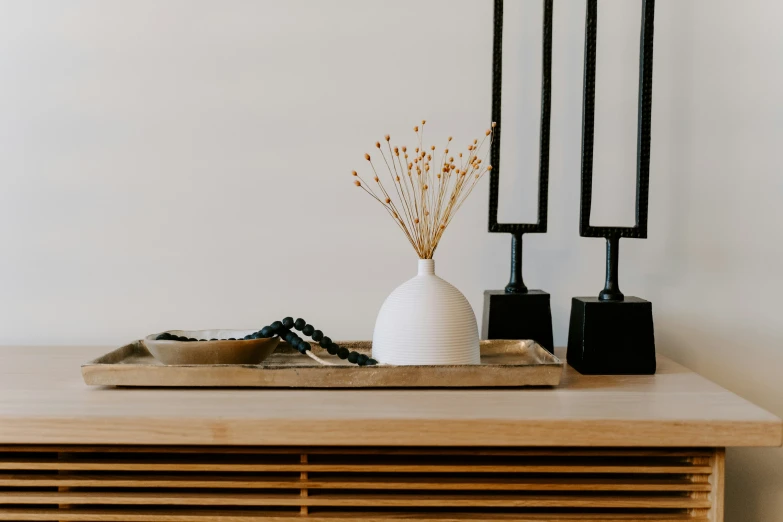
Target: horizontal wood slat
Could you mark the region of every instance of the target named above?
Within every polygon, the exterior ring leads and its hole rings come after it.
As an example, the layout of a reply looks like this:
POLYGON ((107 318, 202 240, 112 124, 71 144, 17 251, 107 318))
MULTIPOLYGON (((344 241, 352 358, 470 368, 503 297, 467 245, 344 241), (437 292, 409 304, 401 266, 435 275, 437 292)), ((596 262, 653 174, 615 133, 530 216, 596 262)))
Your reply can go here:
POLYGON ((180 475, 165 476, 145 475, 126 477, 119 475, 6 475, 0 474, 0 487, 61 487, 84 488, 95 487, 110 488, 168 488, 261 489, 335 489, 469 490, 536 491, 579 491, 588 489, 594 491, 693 491, 708 492, 712 490, 709 483, 697 483, 687 479, 625 479, 621 481, 595 478, 531 478, 525 479, 483 478, 458 479, 445 477, 429 478, 387 478, 365 477, 353 480, 349 477, 304 480, 292 479, 246 478, 241 475, 225 476, 209 478, 180 475))
POLYGON ((432 522, 495 520, 570 522, 578 520, 635 521, 711 521, 713 504, 722 492, 714 492, 715 449, 594 449, 476 448, 431 449, 425 448, 365 448, 349 451, 338 448, 263 448, 179 447, 132 447, 4 446, 0 448, 0 521, 143 522, 216 521, 220 522, 289 521, 294 517, 311 521, 432 522))
MULTIPOLYGON (((593 448, 589 447, 537 448, 430 447, 358 447, 339 448, 339 454, 348 456, 359 455, 387 456, 410 455, 431 457, 460 455, 473 457, 488 456, 494 457, 507 456, 548 456, 565 457, 569 456, 586 457, 598 456, 603 457, 619 456, 624 457, 683 457, 690 458, 701 457, 710 458, 715 450, 711 448, 593 448)), ((74 455, 89 453, 116 453, 127 455, 136 453, 153 454, 178 454, 210 453, 215 451, 215 446, 117 446, 95 445, 78 446, 64 445, 0 445, 0 453, 50 453, 55 454, 66 453, 74 455)), ((284 455, 300 455, 305 449, 297 447, 230 446, 220 448, 219 454, 227 456, 238 454, 284 455)), ((309 447, 305 451, 310 455, 335 455, 335 448, 309 447)))
POLYGON ((533 515, 505 514, 486 514, 479 515, 460 513, 445 513, 423 514, 393 513, 337 512, 326 514, 318 514, 302 517, 299 512, 284 514, 272 512, 257 512, 251 513, 216 511, 182 512, 162 511, 151 511, 142 513, 129 511, 72 510, 44 513, 28 509, 19 509, 12 512, 0 512, 0 521, 47 521, 59 520, 65 522, 259 522, 291 522, 295 519, 305 518, 308 522, 333 522, 345 520, 353 520, 365 522, 473 522, 485 521, 526 522, 566 522, 589 521, 636 522, 711 522, 708 518, 691 516, 686 514, 538 514, 533 515))
POLYGON ((384 495, 348 494, 326 494, 301 498, 299 493, 286 495, 257 493, 253 494, 173 493, 126 493, 110 492, 83 493, 63 492, 41 493, 20 492, 16 493, 0 493, 0 504, 52 504, 63 503, 71 505, 145 505, 153 506, 166 505, 199 506, 278 506, 379 507, 518 507, 537 508, 541 507, 580 508, 646 508, 671 509, 710 508, 709 499, 698 499, 681 496, 632 496, 576 496, 572 495, 548 496, 522 495, 508 496, 492 495, 416 495, 406 494, 384 495))
MULTIPOLYGON (((593 473, 598 474, 619 473, 628 473, 628 466, 603 466, 543 465, 463 465, 389 465, 380 467, 376 465, 321 465, 309 464, 297 465, 231 464, 138 463, 118 462, 56 462, 46 463, 0 462, 0 470, 51 470, 74 471, 80 470, 95 471, 181 471, 204 472, 311 472, 354 473, 562 473, 593 473)), ((637 474, 678 474, 709 473, 712 469, 708 466, 665 466, 635 466, 633 472, 637 474)))

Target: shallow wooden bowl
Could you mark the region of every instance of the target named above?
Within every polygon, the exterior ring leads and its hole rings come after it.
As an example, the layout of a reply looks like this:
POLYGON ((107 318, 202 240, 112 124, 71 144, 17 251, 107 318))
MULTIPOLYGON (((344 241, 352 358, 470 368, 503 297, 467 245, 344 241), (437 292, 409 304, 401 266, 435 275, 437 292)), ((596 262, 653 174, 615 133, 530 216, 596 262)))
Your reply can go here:
POLYGON ((242 340, 245 336, 253 333, 257 330, 227 330, 212 330, 190 331, 170 330, 166 332, 174 335, 200 339, 220 339, 215 341, 206 341, 188 342, 156 339, 160 333, 150 335, 143 339, 144 344, 155 359, 166 365, 214 365, 218 364, 241 365, 255 365, 260 363, 272 354, 280 341, 279 337, 242 340), (239 340, 227 340, 232 337, 239 340))

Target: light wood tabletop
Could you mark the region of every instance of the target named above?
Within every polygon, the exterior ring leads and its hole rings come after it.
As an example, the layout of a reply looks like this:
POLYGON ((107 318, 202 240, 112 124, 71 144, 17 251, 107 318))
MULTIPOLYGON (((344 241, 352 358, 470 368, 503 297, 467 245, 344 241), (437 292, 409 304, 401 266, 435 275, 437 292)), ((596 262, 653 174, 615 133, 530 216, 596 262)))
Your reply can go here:
POLYGON ((559 388, 413 390, 157 389, 128 389, 89 387, 83 382, 79 366, 111 350, 107 347, 0 347, 0 444, 304 445, 447 446, 543 446, 686 447, 780 446, 783 440, 781 419, 666 358, 658 356, 658 373, 653 376, 583 376, 566 366, 559 388))

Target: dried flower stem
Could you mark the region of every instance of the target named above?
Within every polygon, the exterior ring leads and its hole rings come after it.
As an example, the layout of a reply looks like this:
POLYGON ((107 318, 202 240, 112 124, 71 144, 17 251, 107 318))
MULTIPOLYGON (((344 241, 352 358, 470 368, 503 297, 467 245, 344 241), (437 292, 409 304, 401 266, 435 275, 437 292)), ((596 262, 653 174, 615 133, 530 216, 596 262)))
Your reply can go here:
POLYGON ((433 163, 436 147, 425 148, 423 137, 426 121, 422 119, 421 126, 414 126, 418 144, 410 159, 406 146, 392 148, 389 135, 385 136, 389 156, 388 160, 379 141, 375 144, 384 160, 394 191, 388 191, 381 180, 369 154, 365 154, 365 158, 370 164, 373 174, 374 186, 367 183, 354 171, 355 183, 383 206, 403 232, 421 259, 431 259, 449 223, 483 176, 493 168, 485 163, 493 140, 495 123, 487 130, 481 142, 476 139, 468 147, 467 159, 460 152, 457 165, 449 152, 450 136, 442 152, 440 162, 433 163), (488 139, 490 146, 483 149, 488 139), (483 157, 479 159, 480 151, 484 151, 483 157))

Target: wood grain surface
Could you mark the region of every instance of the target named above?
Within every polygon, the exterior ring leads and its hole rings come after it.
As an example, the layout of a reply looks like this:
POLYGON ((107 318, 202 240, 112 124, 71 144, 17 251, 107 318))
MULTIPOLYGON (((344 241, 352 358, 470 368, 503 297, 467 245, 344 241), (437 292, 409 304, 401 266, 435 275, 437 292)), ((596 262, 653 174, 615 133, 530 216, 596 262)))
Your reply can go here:
MULTIPOLYGON (((237 387, 316 388, 420 388, 553 386, 559 384, 564 363, 533 341, 487 340, 480 343, 481 365, 438 365, 402 366, 376 365, 362 367, 330 354, 324 349, 311 342, 312 352, 328 364, 323 365, 309 357, 305 357, 284 341, 261 365, 165 365, 152 356, 145 343, 137 342, 124 346, 82 366, 82 374, 86 383, 92 385, 164 387, 237 387)), ((371 356, 372 343, 368 341, 339 342, 341 347, 371 356)), ((182 354, 191 343, 173 343, 176 350, 174 357, 185 358, 182 354)))
POLYGON ((781 419, 660 355, 658 372, 652 376, 583 376, 566 367, 559 388, 506 389, 404 390, 159 389, 133 389, 89 387, 82 382, 80 366, 108 351, 107 347, 0 347, 0 444, 144 444, 187 445, 316 445, 353 446, 357 441, 374 446, 550 446, 674 447, 780 446, 783 435, 781 419))
POLYGON ((296 516, 306 520, 385 521, 461 521, 512 520, 535 521, 568 520, 681 521, 721 522, 723 448, 645 448, 624 450, 581 448, 476 448, 457 451, 435 447, 393 453, 387 448, 292 447, 182 446, 175 448, 156 446, 4 446, 0 447, 0 520, 139 521, 156 514, 155 520, 223 521, 278 520, 296 516))

